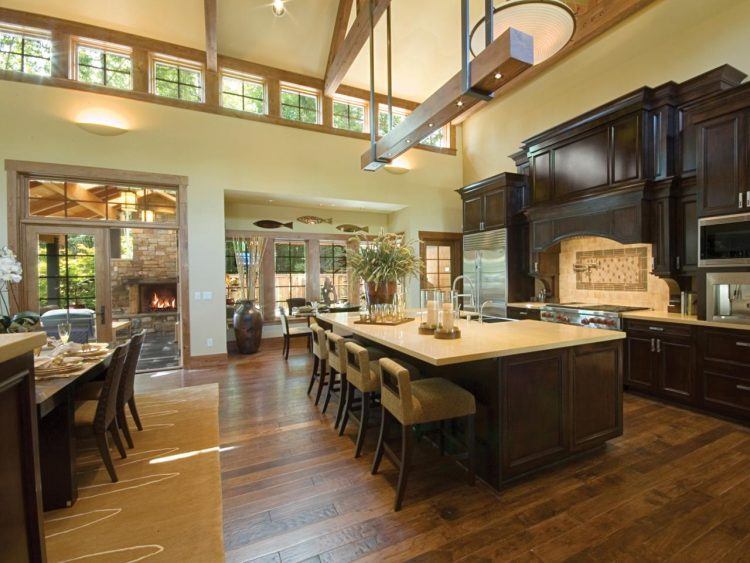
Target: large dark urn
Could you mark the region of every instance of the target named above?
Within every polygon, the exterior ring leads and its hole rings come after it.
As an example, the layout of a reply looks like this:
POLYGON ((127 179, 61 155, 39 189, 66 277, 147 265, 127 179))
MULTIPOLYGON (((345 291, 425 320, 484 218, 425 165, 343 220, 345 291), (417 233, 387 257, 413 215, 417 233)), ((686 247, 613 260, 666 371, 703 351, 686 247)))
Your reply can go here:
POLYGON ((263 317, 261 312, 255 305, 254 300, 241 300, 236 303, 233 319, 233 324, 238 351, 242 354, 252 354, 258 351, 261 341, 263 325, 263 317))

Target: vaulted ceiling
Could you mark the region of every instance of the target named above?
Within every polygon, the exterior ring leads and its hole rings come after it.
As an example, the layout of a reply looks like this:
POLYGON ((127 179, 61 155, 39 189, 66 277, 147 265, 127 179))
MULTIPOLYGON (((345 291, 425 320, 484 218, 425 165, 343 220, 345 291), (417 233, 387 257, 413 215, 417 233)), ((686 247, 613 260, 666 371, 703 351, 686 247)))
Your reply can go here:
MULTIPOLYGON (((276 18, 270 8, 271 0, 218 0, 218 50, 223 54, 321 78, 324 74, 339 0, 286 0, 287 14, 276 18)), ((392 0, 393 81, 394 95, 421 103, 460 69, 460 2, 456 0, 392 0)), ((80 21, 201 49, 205 49, 204 13, 203 0, 0 0, 0 6, 80 21)), ((383 93, 386 87, 385 18, 381 18, 376 29, 376 86, 383 93)), ((369 89, 369 48, 367 44, 347 73, 344 83, 369 89)), ((584 17, 600 6, 613 7, 619 4, 638 4, 630 0, 566 0, 576 13, 584 17)), ((471 0, 471 25, 483 15, 484 0, 471 0)), ((350 23, 355 18, 353 8, 350 23)), ((503 0, 494 0, 497 6, 503 0)))

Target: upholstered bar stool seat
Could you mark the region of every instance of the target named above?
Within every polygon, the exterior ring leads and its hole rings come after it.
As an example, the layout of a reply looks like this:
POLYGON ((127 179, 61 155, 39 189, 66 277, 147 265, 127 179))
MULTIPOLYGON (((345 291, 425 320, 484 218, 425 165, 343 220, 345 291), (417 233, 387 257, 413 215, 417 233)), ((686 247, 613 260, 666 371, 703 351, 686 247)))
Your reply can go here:
POLYGON ((314 321, 310 323, 310 328, 312 335, 312 349, 314 360, 312 373, 307 393, 309 395, 317 378, 318 385, 314 404, 318 405, 325 383, 328 368, 327 364, 329 356, 328 349, 326 342, 325 330, 314 321))
POLYGON ((419 424, 468 416, 476 413, 475 397, 469 392, 442 378, 428 378, 411 382, 411 399, 412 405, 410 409, 402 409, 401 404, 392 393, 386 393, 381 400, 384 406, 403 424, 419 424))
POLYGON ((377 472, 384 453, 400 470, 394 507, 396 511, 400 510, 404 495, 413 446, 413 429, 414 425, 441 421, 441 453, 443 452, 444 432, 443 421, 455 419, 465 419, 465 439, 467 451, 468 482, 473 485, 475 481, 474 457, 475 445, 474 421, 476 410, 475 398, 471 393, 443 378, 430 378, 413 381, 407 368, 388 358, 379 359, 381 382, 381 397, 382 415, 380 433, 372 469, 373 475, 377 472), (402 442, 400 459, 385 442, 386 430, 389 417, 393 417, 401 426, 402 442))

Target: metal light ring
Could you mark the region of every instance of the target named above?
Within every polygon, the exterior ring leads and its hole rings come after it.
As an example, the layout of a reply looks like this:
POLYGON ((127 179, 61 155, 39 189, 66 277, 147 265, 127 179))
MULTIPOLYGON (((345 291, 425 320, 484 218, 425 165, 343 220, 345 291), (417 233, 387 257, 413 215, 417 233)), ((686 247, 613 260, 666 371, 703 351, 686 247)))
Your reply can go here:
MULTIPOLYGON (((575 34, 577 23, 574 11, 566 4, 559 0, 510 0, 495 8, 494 7, 493 16, 498 13, 504 10, 524 5, 539 4, 551 5, 561 9, 569 15, 573 25, 571 35, 571 39, 575 34)), ((473 51, 472 45, 475 34, 480 26, 486 21, 484 16, 473 26, 469 39, 469 48, 472 56, 476 57, 478 54, 473 51)), ((534 61, 534 65, 542 61, 534 61)))

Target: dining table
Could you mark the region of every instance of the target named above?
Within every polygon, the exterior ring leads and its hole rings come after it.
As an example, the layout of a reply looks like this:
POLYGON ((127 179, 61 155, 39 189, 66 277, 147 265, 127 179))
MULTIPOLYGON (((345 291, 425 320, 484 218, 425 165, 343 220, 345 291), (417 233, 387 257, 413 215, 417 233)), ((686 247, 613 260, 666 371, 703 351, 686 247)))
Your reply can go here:
MULTIPOLYGON (((76 471, 75 398, 77 389, 82 385, 103 376, 111 358, 111 351, 106 356, 86 360, 80 369, 68 374, 51 377, 36 377, 35 388, 38 425, 43 506, 45 511, 72 506, 77 501, 78 493, 76 471)), ((43 350, 40 355, 51 355, 53 350, 43 350)))

